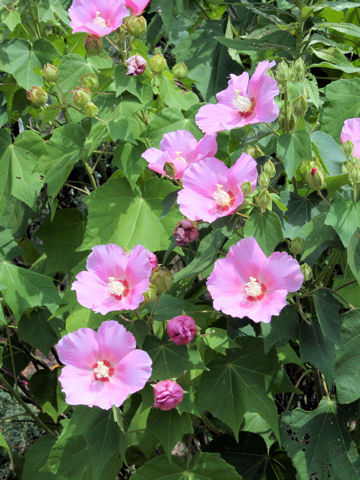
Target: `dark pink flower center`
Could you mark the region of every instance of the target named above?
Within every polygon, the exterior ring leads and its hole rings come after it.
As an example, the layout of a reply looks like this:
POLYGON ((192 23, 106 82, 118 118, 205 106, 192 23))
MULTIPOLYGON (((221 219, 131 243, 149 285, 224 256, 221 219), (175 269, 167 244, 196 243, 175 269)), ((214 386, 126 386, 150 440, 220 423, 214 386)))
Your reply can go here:
POLYGON ((125 280, 118 280, 114 277, 109 277, 109 284, 108 282, 109 293, 114 296, 118 299, 120 300, 128 295, 129 291, 129 286, 127 281, 125 280))
POLYGON ((105 27, 109 27, 110 24, 108 20, 104 19, 100 14, 102 13, 100 11, 96 11, 96 14, 94 18, 93 19, 93 24, 105 28, 105 27))
POLYGON ((217 184, 217 191, 214 192, 213 197, 215 201, 217 208, 223 211, 229 210, 234 204, 235 200, 235 196, 234 195, 231 191, 227 191, 223 189, 223 185, 219 184, 217 184))
POLYGON ((264 284, 259 282, 255 277, 250 277, 250 280, 244 286, 245 293, 249 301, 257 301, 263 299, 264 296, 266 291, 266 288, 264 284))
POLYGON ((235 97, 232 102, 232 103, 237 110, 240 116, 244 118, 251 116, 254 111, 255 107, 255 99, 240 95, 240 90, 236 89, 235 90, 235 97))
POLYGON ((95 380, 104 382, 108 382, 110 378, 114 373, 114 369, 111 365, 107 360, 96 361, 92 366, 93 372, 95 380))

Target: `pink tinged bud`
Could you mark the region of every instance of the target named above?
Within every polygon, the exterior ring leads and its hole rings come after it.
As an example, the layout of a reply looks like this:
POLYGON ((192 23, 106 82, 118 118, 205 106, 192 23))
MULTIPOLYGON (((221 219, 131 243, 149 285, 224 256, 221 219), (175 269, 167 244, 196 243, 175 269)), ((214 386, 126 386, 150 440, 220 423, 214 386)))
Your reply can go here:
POLYGON ((193 242, 198 236, 198 230, 195 222, 191 222, 190 220, 185 219, 179 222, 174 230, 173 235, 174 233, 175 240, 178 246, 182 246, 189 243, 193 242))
POLYGON ((139 55, 135 55, 130 57, 130 58, 126 60, 127 71, 127 75, 133 76, 137 76, 142 74, 145 71, 147 63, 145 59, 139 55))
POLYGON ((45 105, 47 101, 48 97, 47 92, 41 87, 32 86, 34 87, 30 88, 32 89, 27 91, 27 97, 29 101, 30 101, 35 105, 40 107, 45 105))
POLYGON ((78 87, 74 90, 72 90, 72 99, 74 103, 78 106, 82 107, 89 103, 91 100, 91 91, 86 87, 78 87))
POLYGON ((313 167, 311 171, 311 176, 313 177, 317 171, 318 169, 315 167, 313 167))
POLYGON ((170 380, 161 381, 154 385, 154 400, 155 398, 154 408, 158 407, 159 409, 164 411, 169 410, 175 407, 180 404, 183 399, 183 390, 181 386, 174 381, 170 380))
POLYGON ((103 48, 103 42, 102 38, 96 35, 89 35, 85 37, 84 45, 85 49, 88 55, 98 55, 102 52, 103 48))
POLYGON ((152 269, 153 272, 158 266, 158 262, 157 257, 153 252, 147 251, 148 258, 150 262, 152 269))
POLYGON ((167 322, 167 331, 170 338, 173 342, 179 345, 185 344, 189 344, 193 339, 197 332, 197 328, 194 320, 191 316, 181 315, 171 319, 171 320, 167 322))

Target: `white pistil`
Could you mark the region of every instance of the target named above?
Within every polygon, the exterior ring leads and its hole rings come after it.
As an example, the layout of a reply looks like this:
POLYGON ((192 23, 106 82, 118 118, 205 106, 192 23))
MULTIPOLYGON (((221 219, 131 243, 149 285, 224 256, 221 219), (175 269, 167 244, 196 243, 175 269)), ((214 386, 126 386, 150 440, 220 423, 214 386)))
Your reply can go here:
POLYGON ((110 294, 118 296, 122 296, 124 293, 126 289, 126 287, 123 282, 115 279, 115 277, 109 277, 109 284, 108 282, 109 290, 110 294))
POLYGON ((251 100, 248 97, 242 96, 238 93, 241 92, 237 89, 235 89, 235 93, 236 97, 232 102, 236 109, 241 113, 247 113, 251 110, 252 104, 251 100))
POLYGON ((104 378, 108 378, 110 377, 109 372, 110 368, 108 366, 107 367, 103 361, 98 361, 96 367, 93 371, 96 377, 96 378, 100 379, 104 378))
POLYGON ((250 277, 250 281, 245 284, 244 287, 245 292, 247 296, 251 297, 256 298, 262 294, 262 288, 260 283, 254 277, 250 277))
POLYGON ((103 27, 106 27, 106 20, 102 17, 100 15, 101 12, 100 11, 96 11, 96 16, 93 20, 93 24, 103 27))
POLYGON ((231 202, 231 198, 229 194, 226 191, 222 190, 223 186, 224 185, 217 184, 217 190, 218 191, 214 192, 213 197, 215 201, 218 206, 223 207, 229 206, 231 202))
POLYGON ((176 157, 176 159, 186 165, 187 165, 187 161, 186 160, 181 154, 183 152, 177 151, 176 154, 177 159, 176 157))

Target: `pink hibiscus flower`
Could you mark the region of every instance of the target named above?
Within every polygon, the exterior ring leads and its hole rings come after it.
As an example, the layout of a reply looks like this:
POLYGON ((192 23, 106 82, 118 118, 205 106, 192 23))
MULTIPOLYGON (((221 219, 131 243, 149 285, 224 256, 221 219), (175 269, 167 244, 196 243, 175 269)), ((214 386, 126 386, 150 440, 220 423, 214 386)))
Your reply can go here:
POLYGON ((166 411, 171 409, 175 407, 180 404, 183 399, 183 388, 173 380, 165 380, 161 381, 154 385, 154 400, 155 398, 154 408, 158 407, 161 410, 166 411))
POLYGON ((341 132, 341 142, 344 143, 348 140, 352 142, 354 146, 353 151, 353 156, 360 159, 360 118, 353 118, 345 120, 344 125, 341 132))
POLYGON ((90 407, 97 406, 103 409, 110 409, 114 404, 117 408, 126 400, 127 396, 142 389, 150 377, 152 361, 146 352, 136 348, 135 337, 116 321, 110 320, 102 323, 97 332, 89 328, 82 328, 63 337, 58 343, 56 348, 60 359, 65 366, 62 370, 59 380, 66 395, 66 402, 71 405, 83 404, 90 407))
POLYGON ((126 8, 124 0, 74 0, 68 11, 70 16, 73 33, 80 32, 85 32, 100 37, 107 35, 118 28, 122 23, 124 18, 129 16, 129 10, 126 8))
POLYGON ((95 246, 88 258, 86 266, 88 271, 79 272, 71 289, 76 291, 78 302, 85 307, 91 309, 97 313, 106 314, 111 311, 128 310, 135 310, 144 299, 143 294, 147 291, 152 270, 147 249, 140 245, 134 247, 129 255, 119 246, 114 244, 95 246))
POLYGON ((134 15, 141 15, 144 10, 150 1, 151 0, 125 0, 125 2, 126 6, 132 9, 133 16, 134 15))
POLYGON ((242 127, 246 125, 262 122, 271 122, 277 118, 279 114, 279 108, 275 102, 274 97, 279 94, 279 90, 277 81, 266 74, 267 70, 276 64, 274 62, 265 61, 259 62, 250 80, 247 71, 238 76, 231 74, 228 88, 218 93, 216 97, 219 103, 215 104, 209 104, 201 107, 195 118, 198 127, 206 134, 211 134, 225 130, 242 127))
POLYGON ((166 326, 168 334, 171 340, 175 343, 179 345, 185 344, 189 344, 193 339, 197 332, 197 328, 194 320, 191 316, 181 315, 175 317, 168 321, 166 326))
POLYGON ((183 188, 178 194, 177 203, 182 214, 192 220, 202 220, 210 223, 216 220, 217 218, 231 214, 243 203, 244 197, 241 187, 244 182, 249 181, 252 185, 252 190, 255 189, 258 175, 256 167, 256 162, 250 155, 243 153, 233 166, 229 169, 222 161, 211 157, 191 165, 185 172, 182 180, 183 188))
POLYGON ((215 262, 214 270, 207 280, 207 287, 214 301, 214 308, 234 317, 248 317, 257 322, 270 322, 272 315, 278 315, 286 305, 286 299, 288 292, 293 292, 299 290, 304 280, 298 262, 285 252, 274 252, 267 258, 254 238, 250 237, 242 240, 231 247, 226 257, 215 262))
POLYGON ((174 164, 175 173, 174 178, 181 179, 184 172, 190 164, 197 162, 207 157, 213 157, 217 151, 216 135, 206 135, 198 142, 192 134, 184 129, 164 134, 160 144, 160 149, 150 148, 145 151, 142 156, 149 164, 149 168, 165 176, 164 165, 166 162, 174 164))

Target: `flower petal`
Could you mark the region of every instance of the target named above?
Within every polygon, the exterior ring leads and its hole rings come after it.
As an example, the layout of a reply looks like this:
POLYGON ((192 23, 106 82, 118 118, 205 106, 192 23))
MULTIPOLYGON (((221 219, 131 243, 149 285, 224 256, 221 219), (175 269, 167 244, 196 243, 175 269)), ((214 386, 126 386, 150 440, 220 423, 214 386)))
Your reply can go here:
POLYGON ((68 334, 62 338, 61 338, 56 347, 60 360, 63 364, 72 365, 78 368, 82 368, 89 369, 97 359, 98 355, 98 345, 96 339, 96 335, 95 331, 89 328, 81 328, 78 330, 68 334))

